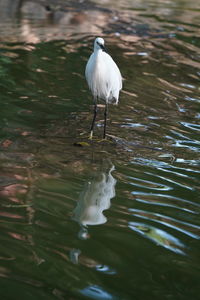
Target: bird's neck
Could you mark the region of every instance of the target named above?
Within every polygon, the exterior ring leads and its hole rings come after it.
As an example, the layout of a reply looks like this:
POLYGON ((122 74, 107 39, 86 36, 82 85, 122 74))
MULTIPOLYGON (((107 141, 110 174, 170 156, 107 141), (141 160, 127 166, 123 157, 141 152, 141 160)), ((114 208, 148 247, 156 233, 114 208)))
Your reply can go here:
POLYGON ((102 55, 103 51, 101 49, 97 49, 94 51, 94 55, 95 65, 99 64, 101 55, 102 55))
POLYGON ((94 55, 98 57, 100 55, 103 53, 102 49, 95 49, 94 51, 94 55))

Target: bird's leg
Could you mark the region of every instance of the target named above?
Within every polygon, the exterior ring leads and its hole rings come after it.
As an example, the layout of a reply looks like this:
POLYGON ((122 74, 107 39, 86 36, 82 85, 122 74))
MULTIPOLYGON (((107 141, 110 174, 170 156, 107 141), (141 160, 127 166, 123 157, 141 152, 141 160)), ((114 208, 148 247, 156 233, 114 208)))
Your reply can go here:
POLYGON ((104 115, 104 130, 103 139, 107 138, 106 137, 106 130, 107 120, 108 108, 108 104, 106 100, 104 115))
POLYGON ((89 139, 92 139, 93 135, 93 130, 96 118, 97 112, 97 104, 95 100, 94 105, 94 113, 91 127, 89 139))

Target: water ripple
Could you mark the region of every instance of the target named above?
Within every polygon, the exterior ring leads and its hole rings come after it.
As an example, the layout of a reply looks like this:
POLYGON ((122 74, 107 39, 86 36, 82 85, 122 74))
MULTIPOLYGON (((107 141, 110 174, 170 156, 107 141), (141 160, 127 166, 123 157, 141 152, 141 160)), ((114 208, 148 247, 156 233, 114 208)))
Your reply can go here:
POLYGON ((135 197, 136 195, 135 200, 144 203, 158 206, 171 207, 177 209, 194 214, 199 214, 200 212, 200 205, 194 202, 173 196, 172 195, 160 194, 147 193, 138 191, 139 192, 132 192, 132 193, 135 197))
POLYGON ((127 178, 131 180, 129 183, 130 183, 130 185, 136 186, 145 189, 147 189, 161 191, 168 191, 172 189, 172 188, 166 185, 162 184, 159 183, 155 181, 145 180, 136 177, 128 176, 127 178))
POLYGON ((196 239, 200 239, 200 226, 195 225, 185 222, 175 219, 171 217, 168 217, 162 214, 155 213, 143 210, 141 210, 129 208, 129 211, 133 213, 133 215, 143 219, 150 220, 157 223, 161 224, 176 230, 177 231, 181 232, 191 237, 196 239))
MULTIPOLYGON (((200 131, 200 124, 189 123, 185 122, 180 122, 181 124, 187 128, 192 129, 190 130, 200 131)), ((199 143, 200 145, 200 140, 199 143)))
POLYGON ((95 285, 90 285, 84 288, 85 289, 80 290, 80 294, 81 294, 88 298, 100 300, 111 300, 118 299, 115 297, 107 291, 103 289, 103 287, 95 285))
POLYGON ((153 241, 157 245, 159 245, 167 249, 177 253, 180 254, 185 255, 184 249, 187 247, 181 242, 181 241, 165 231, 149 225, 144 223, 134 222, 129 222, 129 228, 134 231, 138 233, 144 237, 149 239, 153 241))
POLYGON ((198 98, 193 97, 189 96, 185 96, 185 98, 184 99, 188 101, 193 101, 199 103, 200 103, 200 99, 198 98))

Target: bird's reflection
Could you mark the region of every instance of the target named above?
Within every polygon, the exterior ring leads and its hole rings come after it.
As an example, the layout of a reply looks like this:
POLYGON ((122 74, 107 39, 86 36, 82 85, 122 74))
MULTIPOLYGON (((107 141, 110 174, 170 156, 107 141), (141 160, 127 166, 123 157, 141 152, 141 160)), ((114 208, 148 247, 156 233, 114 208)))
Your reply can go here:
POLYGON ((108 220, 103 213, 103 211, 109 209, 111 200, 115 195, 115 190, 116 180, 113 176, 112 173, 115 168, 113 164, 98 171, 93 177, 90 181, 88 181, 80 195, 80 198, 75 209, 73 213, 73 219, 79 223, 81 227, 79 234, 80 239, 88 239, 88 232, 87 225, 98 225, 103 224, 108 220))

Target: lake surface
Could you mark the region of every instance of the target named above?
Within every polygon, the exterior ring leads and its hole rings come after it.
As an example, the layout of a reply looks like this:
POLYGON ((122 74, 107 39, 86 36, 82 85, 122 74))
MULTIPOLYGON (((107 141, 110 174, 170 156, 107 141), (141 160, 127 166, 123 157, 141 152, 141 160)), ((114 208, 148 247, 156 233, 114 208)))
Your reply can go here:
POLYGON ((72 3, 58 0, 54 5, 44 7, 36 1, 0 2, 0 78, 0 99, 1 103, 0 118, 1 201, 0 272, 0 299, 37 299, 186 299, 198 299, 200 291, 199 283, 200 273, 199 255, 200 223, 200 81, 200 3, 196 1, 158 1, 103 1, 72 3), (108 51, 117 63, 123 75, 123 88, 118 106, 109 105, 108 141, 102 143, 103 125, 103 104, 99 108, 93 142, 87 140, 92 119, 92 99, 84 77, 85 65, 92 50, 94 37, 99 35, 105 38, 108 51))

